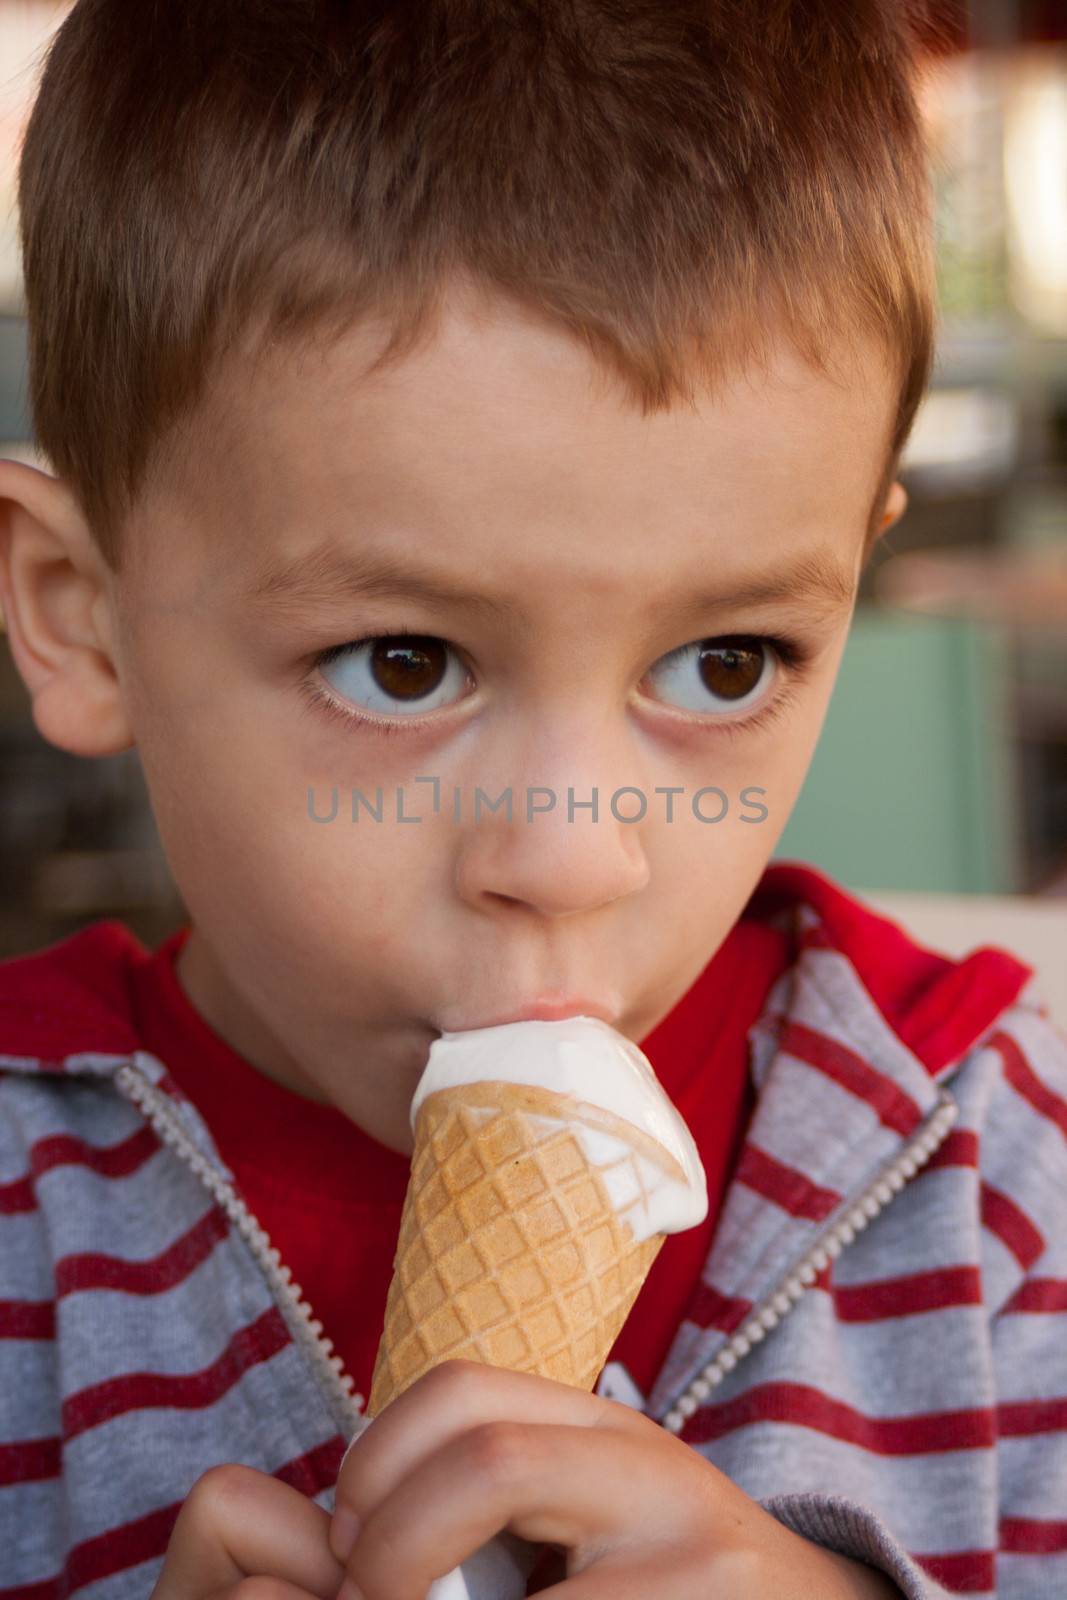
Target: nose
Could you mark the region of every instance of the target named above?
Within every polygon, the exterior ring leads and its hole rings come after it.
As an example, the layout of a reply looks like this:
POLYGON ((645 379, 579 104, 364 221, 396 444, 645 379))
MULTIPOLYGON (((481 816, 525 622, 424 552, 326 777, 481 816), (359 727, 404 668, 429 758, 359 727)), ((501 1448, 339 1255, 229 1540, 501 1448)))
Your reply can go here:
POLYGON ((535 742, 523 758, 503 765, 512 778, 494 786, 476 778, 463 798, 468 820, 461 838, 456 865, 457 891, 467 903, 484 910, 495 904, 514 903, 553 918, 588 912, 640 891, 649 881, 650 869, 645 845, 654 796, 644 786, 641 775, 621 777, 619 772, 636 767, 632 746, 621 747, 596 734, 588 719, 576 717, 535 742), (491 810, 483 799, 475 820, 475 786, 494 802, 510 785, 512 806, 510 822, 505 803, 491 810), (596 789, 596 811, 590 806, 596 789))

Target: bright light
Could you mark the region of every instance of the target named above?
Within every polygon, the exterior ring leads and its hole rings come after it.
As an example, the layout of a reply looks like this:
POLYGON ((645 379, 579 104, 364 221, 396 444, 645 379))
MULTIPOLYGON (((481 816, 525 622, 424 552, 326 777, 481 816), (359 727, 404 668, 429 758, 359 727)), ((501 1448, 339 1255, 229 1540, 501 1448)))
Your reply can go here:
POLYGON ((1040 332, 1067 337, 1067 51, 1047 49, 1022 53, 1010 78, 1005 113, 1004 165, 1011 255, 1011 295, 1019 311, 1040 332))

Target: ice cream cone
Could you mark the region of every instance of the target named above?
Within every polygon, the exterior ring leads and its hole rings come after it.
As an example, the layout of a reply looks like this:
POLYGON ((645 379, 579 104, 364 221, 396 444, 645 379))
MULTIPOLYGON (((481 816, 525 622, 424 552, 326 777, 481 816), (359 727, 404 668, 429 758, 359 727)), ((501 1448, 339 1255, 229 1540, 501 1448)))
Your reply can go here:
MULTIPOLYGON (((532 1373, 591 1390, 667 1233, 694 1226, 707 1214, 706 1179, 693 1138, 638 1047, 600 1019, 579 1016, 560 1021, 527 1020, 442 1035, 433 1045, 412 1101, 413 1157, 367 1414, 371 1419, 434 1365, 458 1357, 532 1373)), ((427 1600, 521 1600, 539 1549, 504 1529, 430 1586, 427 1600)))
POLYGON ((411 1172, 367 1413, 372 1417, 432 1367, 449 1358, 464 1358, 537 1374, 591 1391, 666 1235, 660 1231, 640 1237, 649 1200, 661 1184, 686 1184, 686 1175, 674 1155, 647 1132, 610 1110, 540 1085, 490 1080, 453 1085, 426 1095, 417 1111, 411 1172))

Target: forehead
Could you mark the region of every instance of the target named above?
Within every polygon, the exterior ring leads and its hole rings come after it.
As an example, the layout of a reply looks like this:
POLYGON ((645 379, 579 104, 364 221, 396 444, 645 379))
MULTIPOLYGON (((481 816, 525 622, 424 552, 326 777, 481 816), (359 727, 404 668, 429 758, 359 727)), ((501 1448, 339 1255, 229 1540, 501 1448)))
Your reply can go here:
POLYGON ((429 340, 397 363, 368 377, 366 368, 385 344, 385 323, 367 318, 332 342, 276 346, 254 362, 238 357, 214 376, 202 403, 158 480, 158 489, 195 525, 209 530, 217 560, 244 566, 278 541, 313 548, 327 536, 350 541, 370 527, 469 548, 475 560, 519 544, 532 553, 553 530, 623 539, 655 533, 665 550, 699 530, 719 529, 749 542, 765 532, 851 526, 858 541, 885 462, 895 394, 883 352, 863 341, 833 352, 832 375, 816 372, 782 340, 766 366, 735 373, 715 392, 698 391, 695 402, 647 415, 573 335, 511 302, 454 295, 429 340))

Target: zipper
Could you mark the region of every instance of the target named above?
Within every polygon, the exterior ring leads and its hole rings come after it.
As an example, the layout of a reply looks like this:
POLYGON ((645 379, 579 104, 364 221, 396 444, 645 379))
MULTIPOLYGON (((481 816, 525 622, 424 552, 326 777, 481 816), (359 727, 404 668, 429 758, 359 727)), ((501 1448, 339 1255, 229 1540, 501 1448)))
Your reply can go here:
POLYGON ((787 1315, 815 1278, 882 1210, 928 1160, 946 1138, 959 1114, 959 1106, 943 1089, 939 1092, 937 1105, 911 1143, 885 1167, 855 1201, 848 1212, 822 1234, 798 1266, 792 1269, 775 1289, 754 1311, 750 1319, 691 1381, 664 1416, 662 1426, 671 1433, 679 1434, 690 1416, 707 1400, 715 1386, 787 1315))
POLYGON ((333 1341, 323 1335, 323 1325, 316 1317, 270 1238, 218 1167, 196 1149, 168 1096, 150 1082, 137 1068, 127 1062, 115 1069, 114 1078, 122 1093, 137 1105, 163 1141, 179 1154, 217 1201, 246 1242, 262 1270, 294 1339, 307 1355, 316 1374, 342 1416, 350 1423, 353 1437, 366 1424, 364 1395, 355 1392, 355 1381, 334 1349, 333 1341))

